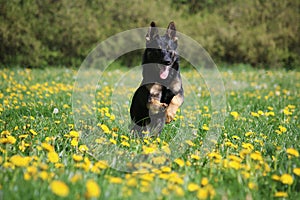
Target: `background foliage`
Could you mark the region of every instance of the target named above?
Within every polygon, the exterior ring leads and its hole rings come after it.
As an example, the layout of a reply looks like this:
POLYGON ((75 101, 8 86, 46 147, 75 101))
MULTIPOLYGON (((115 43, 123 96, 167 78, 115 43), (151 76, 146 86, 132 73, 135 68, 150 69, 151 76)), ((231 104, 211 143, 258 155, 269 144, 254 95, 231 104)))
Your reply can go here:
MULTIPOLYGON (((179 31, 188 35, 195 39, 209 52, 213 59, 220 63, 246 63, 259 67, 278 67, 293 68, 299 65, 300 61, 299 54, 300 50, 299 31, 299 1, 289 0, 284 1, 270 0, 255 0, 251 1, 233 0, 179 0, 157 1, 141 1, 137 0, 123 1, 114 0, 106 1, 79 0, 75 1, 69 0, 60 1, 56 0, 0 0, 0 63, 6 66, 19 65, 37 67, 56 65, 78 66, 97 43, 116 33, 129 29, 147 26, 153 19, 160 26, 165 28, 169 21, 174 20, 179 31)), ((140 54, 136 52, 122 60, 124 64, 131 65, 135 59, 140 60, 140 54)))

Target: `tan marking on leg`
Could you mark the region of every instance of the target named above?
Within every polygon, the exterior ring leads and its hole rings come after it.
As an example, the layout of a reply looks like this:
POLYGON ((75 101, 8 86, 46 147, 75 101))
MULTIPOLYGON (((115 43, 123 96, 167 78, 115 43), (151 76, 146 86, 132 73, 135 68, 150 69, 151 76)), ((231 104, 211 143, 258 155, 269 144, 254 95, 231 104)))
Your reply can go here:
POLYGON ((183 97, 179 94, 175 96, 174 96, 171 101, 168 107, 167 106, 166 115, 166 123, 170 123, 174 118, 179 107, 182 105, 183 101, 183 97))

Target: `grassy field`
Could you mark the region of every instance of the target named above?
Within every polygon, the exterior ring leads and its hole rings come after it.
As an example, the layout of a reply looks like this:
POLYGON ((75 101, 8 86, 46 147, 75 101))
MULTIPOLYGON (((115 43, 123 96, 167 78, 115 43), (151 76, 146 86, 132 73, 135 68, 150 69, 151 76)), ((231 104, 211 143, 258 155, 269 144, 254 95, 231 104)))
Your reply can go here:
POLYGON ((300 199, 300 127, 299 123, 300 109, 300 73, 296 71, 275 71, 255 70, 241 66, 236 68, 220 70, 226 90, 226 116, 221 134, 210 152, 203 154, 201 147, 210 127, 212 112, 210 95, 203 79, 191 70, 184 70, 182 74, 185 85, 185 102, 174 122, 166 126, 160 138, 146 138, 142 140, 132 138, 128 131, 129 118, 128 111, 130 99, 138 83, 135 78, 140 76, 135 73, 127 73, 125 69, 113 70, 104 74, 96 90, 92 108, 86 108, 84 112, 94 112, 100 134, 92 142, 102 147, 119 148, 111 153, 124 155, 124 151, 134 156, 140 155, 144 159, 126 164, 127 170, 118 170, 117 166, 110 167, 111 161, 95 155, 95 150, 82 137, 81 127, 75 126, 72 96, 74 83, 78 79, 76 70, 60 68, 30 69, 13 68, 0 70, 0 199, 149 199, 296 199, 300 199), (193 138, 184 138, 185 151, 173 159, 168 158, 174 149, 169 148, 173 137, 179 132, 192 134, 193 138), (156 154, 158 149, 162 149, 165 154, 156 154))

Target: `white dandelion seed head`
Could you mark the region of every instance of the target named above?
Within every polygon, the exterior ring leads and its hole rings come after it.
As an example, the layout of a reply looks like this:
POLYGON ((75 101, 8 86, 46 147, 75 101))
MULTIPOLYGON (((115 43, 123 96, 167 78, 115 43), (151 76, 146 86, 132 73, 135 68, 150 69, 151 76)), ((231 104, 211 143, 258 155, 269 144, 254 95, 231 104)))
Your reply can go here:
POLYGON ((53 114, 57 114, 59 111, 59 109, 58 108, 54 108, 53 113, 53 114))

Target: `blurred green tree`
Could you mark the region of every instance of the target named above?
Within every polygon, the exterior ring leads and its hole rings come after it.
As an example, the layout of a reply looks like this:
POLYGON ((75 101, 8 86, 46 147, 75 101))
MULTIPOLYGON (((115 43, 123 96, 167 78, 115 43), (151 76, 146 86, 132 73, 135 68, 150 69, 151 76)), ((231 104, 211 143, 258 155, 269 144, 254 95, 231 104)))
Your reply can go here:
MULTIPOLYGON (((0 61, 3 66, 20 65, 24 66, 41 67, 51 65, 55 66, 59 65, 78 66, 97 43, 116 33, 133 28, 148 26, 151 21, 156 21, 160 27, 166 27, 169 21, 175 21, 178 30, 197 40, 211 55, 217 62, 236 63, 248 63, 254 66, 269 67, 283 67, 292 68, 300 65, 299 16, 300 2, 292 0, 281 1, 273 0, 256 0, 252 1, 232 0, 196 0, 142 1, 137 0, 121 1, 117 0, 105 1, 79 0, 75 1, 69 0, 60 1, 56 0, 0 0, 0 61)), ((140 63, 141 51, 136 51, 123 56, 119 60, 125 65, 132 66, 140 63)))

